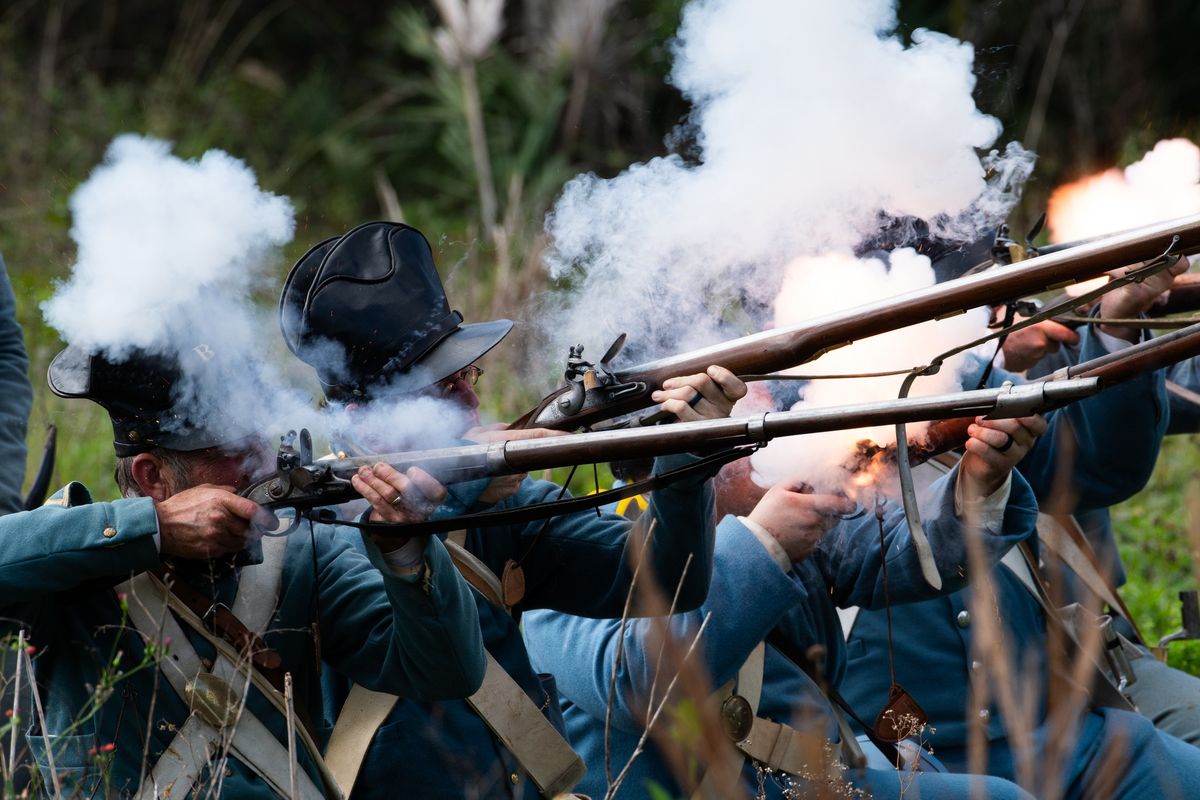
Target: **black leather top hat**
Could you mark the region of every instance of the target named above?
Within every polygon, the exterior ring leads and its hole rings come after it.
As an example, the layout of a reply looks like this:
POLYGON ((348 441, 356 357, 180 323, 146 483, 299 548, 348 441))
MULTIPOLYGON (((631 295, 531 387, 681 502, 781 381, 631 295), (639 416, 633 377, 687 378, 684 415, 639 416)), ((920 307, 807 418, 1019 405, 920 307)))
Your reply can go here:
POLYGON ((372 221, 316 245, 296 263, 285 282, 280 303, 280 317, 284 340, 298 357, 315 368, 329 398, 338 400, 365 399, 382 388, 398 392, 416 391, 429 387, 465 368, 499 343, 513 327, 509 319, 464 325, 462 315, 450 309, 426 239, 418 230, 402 224, 372 221))
POLYGON ((49 367, 47 378, 51 390, 60 397, 89 399, 104 407, 110 416, 114 433, 114 449, 118 457, 132 456, 159 447, 182 451, 191 451, 239 441, 251 435, 252 431, 213 408, 185 410, 178 398, 184 370, 196 377, 202 369, 213 376, 220 365, 211 363, 215 356, 210 350, 201 345, 183 356, 184 363, 167 357, 137 352, 119 363, 69 345, 56 356, 49 367), (202 414, 204 419, 193 419, 202 414))

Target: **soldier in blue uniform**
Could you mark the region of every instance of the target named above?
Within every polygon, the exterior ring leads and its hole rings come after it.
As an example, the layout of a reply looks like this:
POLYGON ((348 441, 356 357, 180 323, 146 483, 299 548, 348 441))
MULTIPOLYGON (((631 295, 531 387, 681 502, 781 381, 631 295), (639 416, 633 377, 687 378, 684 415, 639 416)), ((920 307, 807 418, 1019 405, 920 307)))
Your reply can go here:
MULTIPOLYGON (((1140 712, 1152 720, 1158 728, 1194 745, 1200 745, 1200 679, 1158 660, 1138 637, 1134 626, 1122 616, 1123 608, 1109 609, 1115 626, 1126 640, 1122 646, 1137 679, 1129 686, 1128 693, 1140 712)), ((1047 375, 1062 367, 1078 363, 1080 356, 1080 336, 1075 330, 1054 321, 1043 321, 1008 338, 1002 351, 1003 367, 1035 377, 1047 375)), ((1166 434, 1194 432, 1200 428, 1200 407, 1194 394, 1200 387, 1195 357, 1174 365, 1166 370, 1166 398, 1170 414, 1166 434)), ((1108 508, 1104 506, 1079 511, 1074 516, 1097 557, 1102 575, 1115 590, 1124 585, 1126 578, 1108 508)), ((1090 599, 1085 584, 1069 569, 1058 563, 1051 577, 1060 585, 1066 601, 1083 602, 1090 599)), ((1117 314, 1136 315, 1159 287, 1153 284, 1140 293, 1134 305, 1105 311, 1105 315, 1117 314)), ((1116 348, 1135 336, 1129 331, 1125 340, 1113 336, 1118 330, 1105 333, 1102 325, 1093 335, 1096 341, 1107 341, 1107 349, 1116 348)), ((1171 269, 1172 274, 1179 274, 1187 268, 1187 262, 1182 260, 1171 269)))
MULTIPOLYGON (((356 798, 410 796, 427 798, 537 797, 539 780, 547 794, 573 785, 579 768, 556 774, 564 761, 577 760, 558 731, 540 727, 544 751, 564 756, 545 776, 530 775, 544 767, 519 759, 513 749, 543 717, 562 730, 552 677, 534 672, 517 626, 524 611, 541 607, 597 617, 620 617, 631 580, 631 522, 614 514, 589 511, 487 529, 469 529, 450 537, 478 577, 475 584, 495 591, 477 596, 485 644, 504 685, 518 692, 498 697, 488 683, 472 702, 430 703, 401 700, 379 726, 370 748, 346 774, 356 798), (489 703, 536 714, 537 718, 486 717, 489 703), (393 756, 399 751, 410 758, 402 767, 393 756), (514 726, 526 735, 509 735, 514 726)), ((285 339, 296 354, 316 369, 329 401, 372 411, 405 403, 422 394, 444 397, 472 414, 479 403, 472 386, 478 372, 473 363, 506 336, 513 323, 506 320, 468 324, 447 303, 428 242, 416 229, 392 223, 369 223, 315 246, 293 269, 282 292, 281 319, 285 339), (329 358, 332 349, 345 357, 329 358)), ((694 609, 704 598, 709 580, 714 532, 708 474, 692 474, 654 492, 646 518, 657 522, 646 554, 663 584, 680 588, 680 606, 694 609)), ((706 373, 673 379, 654 397, 665 410, 687 420, 728 415, 734 401, 745 393, 744 384, 723 368, 711 367, 706 373)), ((562 486, 527 478, 517 481, 478 481, 453 485, 437 517, 484 509, 515 509, 562 496, 562 486)), ((674 456, 656 460, 656 474, 694 462, 693 456, 674 456)), ((540 436, 548 431, 473 432, 475 438, 540 436)), ((342 762, 341 737, 335 729, 330 746, 330 761, 342 762)), ((405 442, 384 436, 385 447, 404 450, 405 442)), ((362 717, 334 707, 330 721, 341 711, 343 720, 362 717)))
MULTIPOLYGON (((884 518, 885 550, 879 543, 879 521, 871 514, 830 526, 854 506, 842 497, 801 494, 785 484, 770 489, 747 516, 726 516, 719 525, 712 587, 699 610, 669 618, 674 637, 687 644, 705 623, 699 649, 701 667, 718 687, 736 676, 756 646, 776 630, 802 654, 814 643, 826 647, 821 670, 835 689, 843 677, 846 655, 836 608, 859 604, 878 608, 884 603, 883 552, 887 553, 887 589, 893 603, 913 602, 936 594, 923 577, 901 508, 888 502, 884 518)), ((631 756, 645 728, 647 703, 656 682, 660 691, 672 676, 656 674, 660 648, 653 644, 653 621, 596 620, 544 611, 527 614, 524 629, 535 667, 556 674, 572 739, 591 768, 581 790, 594 797, 606 795, 606 723, 609 727, 612 772, 617 773, 631 756)), ((992 562, 1029 533, 1037 510, 1030 489, 1011 469, 1044 427, 1040 418, 982 423, 1015 433, 1016 444, 1003 453, 977 439, 972 445, 980 450, 924 493, 921 503, 933 551, 946 593, 965 585, 967 556, 963 513, 982 519, 980 541, 992 562)), ((768 641, 765 651, 759 717, 813 732, 836 744, 840 736, 830 703, 807 675, 768 641)), ((1027 797, 1017 786, 999 779, 931 773, 906 775, 887 768, 846 770, 849 785, 878 797, 962 798, 976 791, 993 798, 1027 797)), ((700 774, 681 777, 653 741, 636 761, 617 797, 642 797, 654 783, 676 797, 693 789, 700 774)), ((783 776, 776 765, 768 765, 777 777, 767 780, 771 796, 799 796, 824 785, 820 775, 783 776)), ((757 786, 760 776, 749 762, 743 769, 747 790, 757 786)), ((723 506, 734 507, 742 503, 723 496, 737 484, 721 481, 723 506)))
POLYGON ((0 465, 0 514, 10 513, 22 509, 21 490, 25 472, 26 446, 26 428, 32 400, 32 392, 28 377, 28 359, 25 352, 21 328, 15 318, 15 301, 11 284, 3 258, 0 255, 0 465))
MULTIPOLYGON (((1067 798, 1086 798, 1103 791, 1114 797, 1193 797, 1200 791, 1200 760, 1193 746, 1155 729, 1149 720, 1129 711, 1097 706, 1081 711, 1078 728, 1064 730, 1048 722, 1050 660, 1046 622, 1039 599, 1022 582, 1018 565, 998 567, 991 572, 1005 647, 1031 715, 1031 730, 1021 730, 995 701, 984 705, 973 720, 968 717, 969 698, 980 671, 992 672, 989 698, 996 698, 996 666, 980 663, 974 636, 979 621, 973 617, 971 588, 950 596, 894 609, 891 620, 898 678, 928 712, 938 734, 931 740, 940 760, 953 771, 969 770, 968 740, 975 725, 986 744, 986 772, 1013 780, 1024 771, 1038 787, 1062 791, 1067 798), (1059 759, 1046 756, 1063 743, 1070 744, 1059 759), (1030 757, 1018 763, 1021 751, 1030 757)), ((1163 376, 1148 374, 1054 413, 1054 425, 1069 436, 1045 436, 1018 467, 1042 501, 1055 496, 1065 450, 1071 450, 1067 495, 1074 495, 1077 510, 1100 508, 1121 501, 1139 490, 1149 477, 1167 421, 1163 376)), ((888 681, 879 674, 876 655, 886 639, 887 622, 878 611, 862 611, 848 637, 850 656, 844 695, 861 714, 871 714, 887 700, 888 681)), ((1104 317, 1136 317, 1170 277, 1166 274, 1135 289, 1117 290, 1106 297, 1100 312, 1104 317)), ((1088 329, 1082 335, 1080 360, 1087 360, 1121 345, 1119 339, 1136 340, 1138 331, 1088 329)), ((1000 371, 991 380, 1017 379, 1000 371)))
MULTIPOLYGON (((46 714, 20 710, 45 787, 67 796, 133 797, 142 796, 266 798, 291 795, 284 675, 290 673, 294 699, 298 796, 337 796, 306 745, 321 711, 319 659, 372 687, 426 700, 466 696, 480 685, 484 665, 474 601, 439 540, 417 537, 382 547, 368 540, 361 554, 326 525, 288 537, 257 540, 249 521, 272 516, 230 490, 245 484, 257 440, 240 432, 233 420, 173 408, 172 391, 186 365, 137 353, 119 364, 69 347, 54 360, 49 372, 50 387, 61 396, 92 399, 112 417, 118 482, 126 499, 94 503, 83 486, 73 482, 40 509, 0 518, 0 614, 6 634, 22 629, 38 652, 33 662, 46 714)), ((417 485, 401 484, 395 471, 377 466, 353 478, 357 489, 377 496, 372 513, 422 518, 417 508, 441 497, 441 487, 426 476, 410 476, 417 485)))

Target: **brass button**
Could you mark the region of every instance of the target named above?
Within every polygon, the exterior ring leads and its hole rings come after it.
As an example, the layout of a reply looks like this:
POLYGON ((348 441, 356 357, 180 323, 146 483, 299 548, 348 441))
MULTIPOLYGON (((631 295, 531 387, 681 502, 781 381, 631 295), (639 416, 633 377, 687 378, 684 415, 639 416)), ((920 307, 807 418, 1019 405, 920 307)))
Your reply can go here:
POLYGON ((113 538, 117 534, 117 530, 113 527, 110 526, 105 528, 101 534, 106 538, 113 538))
POLYGON ((518 784, 520 779, 518 774, 514 772, 510 774, 510 781, 514 786, 518 784))
POLYGON ((982 721, 987 722, 990 718, 990 713, 989 709, 984 708, 979 711, 979 717, 982 721))
POLYGON ((959 628, 967 628, 970 623, 970 613, 965 610, 958 613, 956 617, 956 622, 959 628))

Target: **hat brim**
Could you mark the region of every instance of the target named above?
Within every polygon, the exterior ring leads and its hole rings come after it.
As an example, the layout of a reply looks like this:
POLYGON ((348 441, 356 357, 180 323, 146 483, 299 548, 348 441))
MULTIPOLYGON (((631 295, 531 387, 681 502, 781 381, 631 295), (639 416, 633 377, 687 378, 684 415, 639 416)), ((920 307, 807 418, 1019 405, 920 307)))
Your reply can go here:
POLYGON ((384 378, 388 391, 401 393, 416 392, 434 385, 472 364, 492 349, 507 336, 513 326, 513 322, 506 319, 485 322, 461 324, 458 328, 421 357, 410 369, 384 378))

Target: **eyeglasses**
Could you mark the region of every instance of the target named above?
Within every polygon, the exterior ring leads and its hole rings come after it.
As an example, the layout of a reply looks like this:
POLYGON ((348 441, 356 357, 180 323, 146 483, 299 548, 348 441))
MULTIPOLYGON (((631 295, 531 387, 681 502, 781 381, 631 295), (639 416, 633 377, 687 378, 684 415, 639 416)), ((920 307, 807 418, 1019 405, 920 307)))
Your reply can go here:
POLYGON ((460 381, 464 381, 473 387, 477 385, 480 378, 483 374, 483 370, 476 365, 472 364, 459 371, 439 382, 438 386, 443 397, 449 396, 454 390, 456 386, 460 381))

